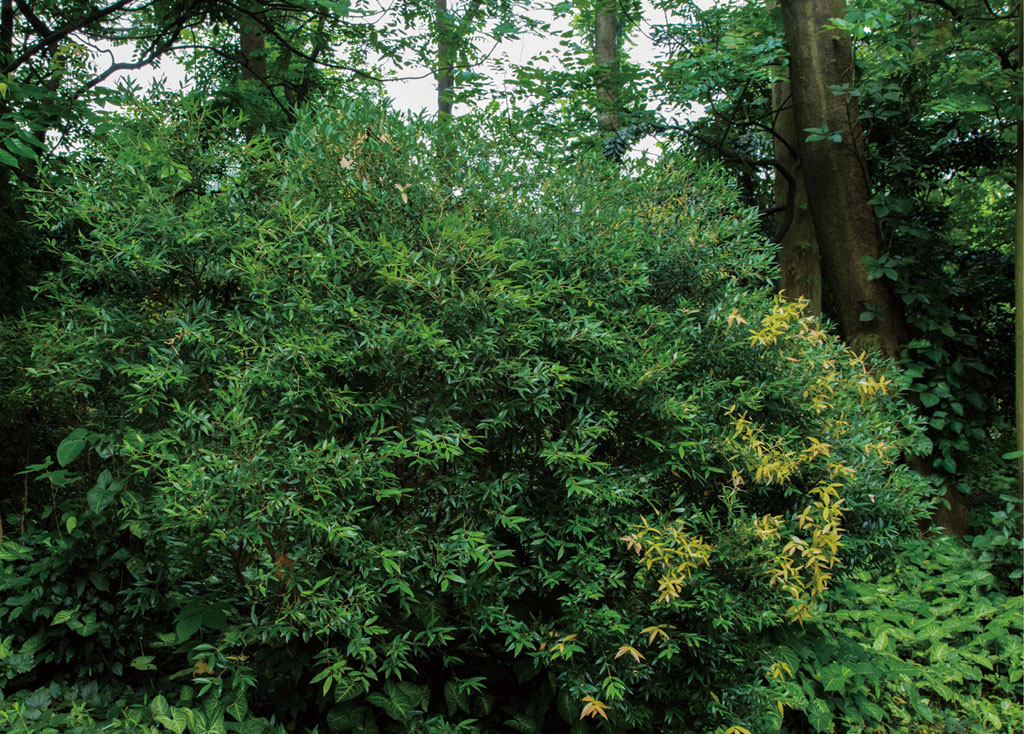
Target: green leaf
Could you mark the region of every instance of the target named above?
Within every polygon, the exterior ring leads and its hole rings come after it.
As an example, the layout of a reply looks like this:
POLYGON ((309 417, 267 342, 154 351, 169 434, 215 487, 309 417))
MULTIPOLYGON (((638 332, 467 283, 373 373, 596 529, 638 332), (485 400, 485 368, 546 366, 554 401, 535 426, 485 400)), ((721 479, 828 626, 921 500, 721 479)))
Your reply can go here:
POLYGON ((177 636, 179 642, 183 642, 191 638, 199 631, 202 626, 202 613, 179 617, 175 625, 175 629, 177 636))
POLYGON ((186 729, 188 722, 187 716, 184 710, 177 708, 173 708, 170 716, 164 715, 155 715, 153 720, 160 724, 166 729, 176 734, 182 734, 186 729))
POLYGON ((111 503, 124 486, 124 480, 115 480, 109 471, 105 470, 98 476, 96 485, 86 493, 87 502, 92 512, 98 515, 102 513, 111 503))
POLYGON ((31 160, 38 160, 38 154, 31 148, 16 137, 9 137, 4 140, 4 146, 12 153, 31 160))
POLYGON ((202 617, 202 625, 207 628, 218 631, 224 631, 227 627, 227 614, 225 608, 218 606, 212 606, 204 610, 202 617))
POLYGON ((225 711, 236 721, 240 722, 245 719, 249 709, 244 690, 239 690, 228 704, 225 711))
POLYGON ((130 662, 130 666, 135 669, 140 671, 155 670, 156 666, 152 662, 155 658, 155 656, 137 656, 130 662))
POLYGON ((362 681, 355 677, 347 676, 336 682, 334 686, 334 696, 337 703, 348 701, 356 698, 364 693, 366 689, 362 681))
POLYGON ((845 665, 837 663, 831 663, 821 670, 820 677, 823 687, 826 692, 832 691, 841 693, 845 691, 847 684, 853 676, 853 670, 845 665))
POLYGON ((73 616, 78 612, 78 608, 72 609, 74 610, 62 609, 56 613, 51 621, 51 626, 54 625, 64 624, 71 620, 73 616))
POLYGON ((106 592, 110 587, 109 579, 106 577, 96 572, 91 572, 88 577, 91 582, 98 590, 106 592))
POLYGON ((170 723, 161 721, 166 727, 179 734, 186 729, 189 721, 189 716, 190 712, 186 709, 177 707, 172 707, 171 714, 169 718, 170 723))
POLYGON ((77 526, 77 518, 73 515, 71 515, 66 518, 65 525, 68 533, 72 533, 77 526))
POLYGON ((77 430, 62 441, 58 446, 56 454, 58 463, 63 467, 66 467, 77 458, 85 447, 86 443, 77 430))
POLYGON ((150 702, 149 707, 151 712, 154 717, 159 716, 170 717, 172 712, 171 708, 165 697, 162 695, 158 695, 150 702))
POLYGON ((190 730, 192 734, 211 734, 206 716, 202 712, 190 710, 190 730))
POLYGON ((469 696, 465 689, 455 681, 447 681, 444 686, 444 695, 449 715, 451 716, 460 711, 469 713, 469 696))
POLYGON ((16 157, 12 155, 2 148, 0 148, 0 163, 16 168, 20 168, 19 163, 16 157))
POLYGON ((408 722, 416 712, 416 708, 424 708, 429 699, 429 689, 424 686, 418 686, 409 682, 398 682, 388 681, 385 685, 385 693, 375 692, 369 695, 366 699, 372 704, 381 708, 393 719, 402 723, 408 722))
POLYGON ((834 718, 826 702, 816 698, 810 700, 805 711, 809 722, 816 732, 827 732, 831 726, 834 718))

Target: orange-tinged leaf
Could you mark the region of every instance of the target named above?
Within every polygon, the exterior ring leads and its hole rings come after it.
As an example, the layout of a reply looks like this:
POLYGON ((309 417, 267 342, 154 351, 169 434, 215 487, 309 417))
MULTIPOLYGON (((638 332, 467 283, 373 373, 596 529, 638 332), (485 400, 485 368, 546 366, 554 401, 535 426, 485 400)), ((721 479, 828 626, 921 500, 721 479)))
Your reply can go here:
POLYGON ((648 634, 648 645, 653 644, 654 640, 660 636, 667 640, 669 636, 660 626, 649 626, 640 631, 643 634, 648 634))
POLYGON ((582 699, 585 704, 580 716, 581 720, 587 717, 593 717, 600 716, 608 721, 608 717, 605 712, 610 706, 590 696, 587 696, 582 699))
POLYGON ((639 663, 644 657, 640 652, 633 647, 626 645, 620 647, 614 657, 617 659, 623 655, 628 654, 633 657, 635 661, 639 663))

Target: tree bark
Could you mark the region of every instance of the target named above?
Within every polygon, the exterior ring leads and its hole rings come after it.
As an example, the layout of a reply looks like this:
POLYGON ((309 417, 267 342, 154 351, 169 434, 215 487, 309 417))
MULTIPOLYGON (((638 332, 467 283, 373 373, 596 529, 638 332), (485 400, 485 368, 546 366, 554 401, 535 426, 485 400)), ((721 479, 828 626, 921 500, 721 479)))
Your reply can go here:
POLYGON ((830 293, 843 339, 852 350, 879 352, 897 361, 907 336, 903 313, 892 289, 886 280, 869 280, 863 258, 878 258, 881 253, 881 239, 874 211, 868 203, 871 193, 855 97, 834 90, 851 88, 853 74, 852 47, 848 34, 826 27, 831 18, 845 16, 844 0, 784 0, 782 6, 785 37, 790 57, 790 77, 795 118, 801 139, 799 149, 814 229, 820 252, 823 277, 830 293), (839 143, 828 139, 806 142, 806 129, 827 127, 828 133, 842 135, 839 143), (865 312, 874 316, 867 320, 860 320, 865 312))
POLYGON ((6 64, 10 59, 13 49, 13 39, 14 13, 13 0, 2 0, 2 5, 0 5, 0 63, 6 64))
POLYGON ((776 243, 780 244, 779 257, 780 275, 779 288, 789 300, 804 298, 808 301, 808 313, 819 315, 822 310, 822 282, 818 248, 808 202, 802 167, 795 153, 798 149, 800 137, 793 112, 789 82, 775 81, 772 92, 774 116, 774 158, 793 173, 793 184, 777 170, 774 183, 776 207, 785 207, 776 216, 776 243))
POLYGON ((451 115, 453 107, 451 92, 454 86, 454 61, 451 46, 447 39, 450 24, 447 4, 447 0, 436 0, 438 45, 438 69, 436 73, 437 89, 437 105, 439 117, 451 115))
POLYGON ((437 50, 437 68, 435 75, 437 86, 437 104, 439 117, 452 115, 455 83, 455 71, 462 39, 472 31, 472 27, 483 4, 483 0, 472 0, 461 20, 455 26, 453 17, 449 14, 447 0, 436 0, 438 49, 437 50))
POLYGON ((618 65, 618 37, 619 27, 617 7, 617 0, 598 0, 595 9, 595 43, 594 56, 596 68, 595 80, 598 103, 598 128, 603 133, 614 133, 620 127, 620 115, 617 105, 619 96, 618 65))
MULTIPOLYGON (((1018 489, 1020 497, 1024 501, 1024 120, 1017 120, 1017 142, 1018 146, 1016 174, 1015 277, 1015 374, 1016 450, 1019 455, 1017 460, 1018 474, 1018 489)), ((1024 2, 1018 4, 1018 14, 1016 31, 1017 39, 1017 74, 1024 68, 1024 2)))
POLYGON ((241 59, 241 81, 253 79, 262 82, 266 80, 267 74, 266 42, 264 29, 257 19, 252 16, 251 11, 242 13, 239 22, 239 35, 241 59))

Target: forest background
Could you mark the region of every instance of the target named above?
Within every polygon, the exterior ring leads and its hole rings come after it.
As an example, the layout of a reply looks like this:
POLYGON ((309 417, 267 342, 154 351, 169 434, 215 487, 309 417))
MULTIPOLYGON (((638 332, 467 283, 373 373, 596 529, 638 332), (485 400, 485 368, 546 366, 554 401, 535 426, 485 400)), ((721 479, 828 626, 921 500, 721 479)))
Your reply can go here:
POLYGON ((0 725, 7 731, 409 731, 984 732, 1021 730, 1022 630, 1021 5, 980 0, 782 0, 768 3, 411 1, 389 7, 339 0, 0 1, 0 268, 2 449, 0 453, 0 725), (387 84, 426 67, 438 89, 434 110, 400 115, 387 105, 387 84), (173 57, 191 76, 187 90, 112 84, 117 75, 173 57), (498 43, 526 35, 543 41, 547 65, 494 60, 498 43), (630 42, 643 34, 655 58, 632 59, 630 42), (108 48, 133 46, 131 61, 109 61, 108 48))

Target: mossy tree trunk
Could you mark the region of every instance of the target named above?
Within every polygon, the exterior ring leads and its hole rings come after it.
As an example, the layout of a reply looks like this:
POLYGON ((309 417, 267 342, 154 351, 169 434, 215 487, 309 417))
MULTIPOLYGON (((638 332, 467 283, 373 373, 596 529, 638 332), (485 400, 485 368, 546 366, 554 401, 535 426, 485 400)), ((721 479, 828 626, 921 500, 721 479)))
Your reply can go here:
MULTIPOLYGON (((800 141, 797 151, 806 185, 809 208, 820 253, 822 274, 845 342, 854 351, 878 352, 897 362, 909 337, 901 304, 888 279, 869 279, 865 261, 879 258, 883 248, 878 223, 870 202, 871 190, 858 107, 853 91, 853 50, 849 34, 833 26, 832 19, 845 17, 845 0, 785 0, 781 3, 785 38, 790 61, 790 79, 795 121, 800 141)), ((945 486, 946 507, 940 507, 931 521, 959 536, 969 531, 970 506, 952 481, 945 486)), ((910 466, 924 475, 932 473, 929 457, 909 457, 910 466)))
POLYGON ((620 117, 618 102, 620 94, 618 68, 619 23, 617 4, 616 0, 598 0, 595 9, 595 32, 594 61, 596 68, 595 80, 598 103, 598 128, 602 134, 614 133, 620 127, 620 117))
POLYGON ((455 74, 459 59, 459 53, 467 36, 472 33, 473 24, 482 8, 483 0, 473 0, 468 5, 461 19, 455 18, 449 9, 448 0, 436 0, 437 64, 435 75, 437 86, 437 104, 439 116, 451 116, 453 108, 456 82, 455 74))
POLYGON ((818 247, 810 211, 802 167, 797 154, 800 138, 793 111, 789 82, 779 80, 773 84, 774 135, 774 159, 789 171, 792 180, 777 169, 775 177, 775 205, 779 210, 776 216, 776 242, 780 245, 779 256, 780 276, 779 287, 786 297, 793 300, 802 298, 808 300, 808 312, 817 315, 822 312, 822 281, 818 247))
POLYGON ((851 41, 848 34, 830 27, 830 19, 845 16, 844 0, 785 0, 782 5, 785 36, 790 58, 790 77, 795 123, 801 139, 798 148, 815 235, 820 250, 822 274, 835 307, 842 337, 856 351, 878 351, 896 361, 906 340, 906 327, 900 304, 887 280, 869 280, 864 258, 878 258, 881 253, 881 238, 873 208, 868 204, 871 194, 856 99, 842 90, 851 90, 853 65, 851 41), (823 139, 807 141, 807 129, 823 130, 823 139))

